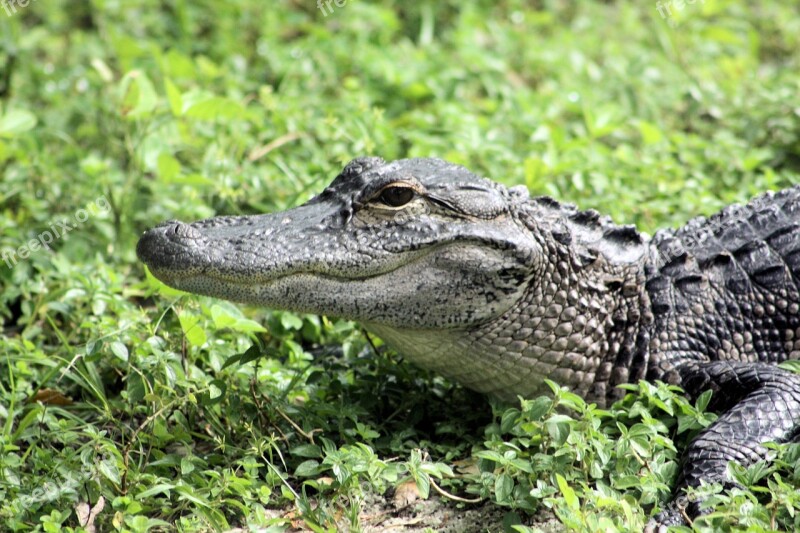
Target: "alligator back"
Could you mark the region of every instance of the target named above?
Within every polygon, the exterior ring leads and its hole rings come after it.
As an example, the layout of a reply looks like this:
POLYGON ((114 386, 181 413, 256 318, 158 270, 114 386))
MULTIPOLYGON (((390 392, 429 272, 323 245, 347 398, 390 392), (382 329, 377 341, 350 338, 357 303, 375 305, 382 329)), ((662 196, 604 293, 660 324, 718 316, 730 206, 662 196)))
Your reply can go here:
POLYGON ((760 361, 773 363, 800 356, 800 226, 800 185, 779 192, 762 194, 746 205, 733 205, 708 218, 697 217, 680 229, 657 232, 651 242, 652 259, 647 274, 647 287, 655 320, 650 355, 656 359, 656 374, 668 370, 677 359, 760 361))

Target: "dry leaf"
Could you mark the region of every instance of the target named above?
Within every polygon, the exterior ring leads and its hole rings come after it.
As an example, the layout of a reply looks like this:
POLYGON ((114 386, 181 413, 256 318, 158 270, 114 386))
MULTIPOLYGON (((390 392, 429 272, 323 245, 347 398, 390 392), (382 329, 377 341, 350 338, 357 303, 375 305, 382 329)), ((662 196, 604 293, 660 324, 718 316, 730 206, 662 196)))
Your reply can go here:
POLYGON ((334 482, 335 481, 332 477, 326 476, 322 476, 316 479, 317 484, 321 487, 327 487, 331 486, 334 482))
POLYGON ((75 508, 75 511, 80 525, 89 533, 96 533, 94 522, 99 513, 103 510, 105 502, 104 497, 100 496, 96 504, 90 509, 88 503, 84 502, 79 503, 75 508))
POLYGON ((468 459, 456 461, 453 463, 458 474, 463 476, 466 475, 479 475, 480 471, 477 460, 470 458, 468 459))
POLYGON ((72 405, 73 401, 68 397, 56 390, 52 389, 45 389, 47 388, 39 390, 27 400, 30 403, 38 402, 46 405, 65 406, 72 405))
POLYGON ((396 490, 393 499, 393 503, 396 509, 401 509, 409 505, 421 497, 415 481, 410 480, 400 484, 396 490))

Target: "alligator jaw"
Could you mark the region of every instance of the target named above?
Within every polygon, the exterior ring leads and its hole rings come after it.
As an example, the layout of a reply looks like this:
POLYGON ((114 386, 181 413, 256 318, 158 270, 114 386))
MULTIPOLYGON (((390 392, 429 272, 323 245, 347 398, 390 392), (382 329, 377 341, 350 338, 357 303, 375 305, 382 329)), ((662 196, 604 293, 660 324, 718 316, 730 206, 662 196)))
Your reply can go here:
MULTIPOLYGON (((280 256, 287 249, 275 246, 264 245, 263 252, 274 259, 271 264, 259 264, 257 254, 236 247, 236 243, 243 243, 252 238, 247 229, 259 223, 265 231, 270 225, 269 217, 257 217, 219 217, 191 224, 175 221, 166 222, 144 233, 137 244, 137 257, 148 266, 153 275, 168 285, 181 290, 225 298, 231 298, 227 289, 217 293, 215 282, 225 286, 240 286, 254 289, 280 283, 290 278, 300 276, 313 280, 345 283, 365 281, 377 276, 388 275, 403 265, 391 263, 384 268, 367 270, 362 274, 355 273, 347 275, 331 271, 314 271, 314 265, 305 258, 296 258, 297 267, 287 253, 284 257, 282 266, 280 256), (225 224, 225 239, 211 237, 200 228, 207 225, 218 228, 225 224), (236 227, 245 229, 238 236, 235 232, 236 227)), ((414 255, 422 257, 430 251, 424 250, 414 255)), ((411 258, 412 263, 419 259, 411 258)))
MULTIPOLYGON (((145 232, 137 246, 137 255, 148 267, 153 275, 171 287, 189 292, 280 309, 329 315, 359 320, 374 319, 374 308, 384 306, 384 299, 403 298, 406 303, 418 303, 419 311, 396 320, 405 324, 424 319, 419 310, 436 307, 427 301, 429 292, 418 275, 422 271, 439 269, 441 276, 430 276, 431 291, 435 291, 444 279, 451 277, 447 270, 435 265, 444 257, 455 255, 475 255, 471 244, 442 243, 387 256, 369 258, 362 264, 365 254, 352 254, 355 259, 350 275, 342 268, 330 268, 329 264, 314 260, 313 253, 322 247, 310 232, 296 236, 295 247, 288 243, 288 236, 280 234, 280 226, 273 232, 270 223, 287 218, 285 213, 279 216, 223 217, 187 224, 179 222, 168 222, 145 232), (255 241, 252 227, 260 226, 257 252, 246 245, 255 241)), ((495 260, 483 250, 477 256, 486 256, 488 264, 495 260)))

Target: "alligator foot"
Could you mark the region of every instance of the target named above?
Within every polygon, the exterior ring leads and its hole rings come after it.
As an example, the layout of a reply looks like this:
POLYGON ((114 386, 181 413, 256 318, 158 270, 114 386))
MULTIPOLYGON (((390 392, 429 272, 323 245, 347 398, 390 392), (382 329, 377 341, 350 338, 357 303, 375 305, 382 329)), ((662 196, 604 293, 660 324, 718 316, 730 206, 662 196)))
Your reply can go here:
POLYGON ((700 502, 687 500, 683 490, 688 487, 699 487, 701 483, 720 483, 728 487, 734 486, 727 474, 728 463, 734 461, 746 467, 766 458, 767 450, 763 445, 768 442, 786 442, 794 440, 800 432, 800 376, 770 364, 716 361, 686 363, 676 368, 682 385, 689 396, 695 398, 705 390, 711 389, 713 394, 709 407, 713 411, 722 413, 716 421, 698 435, 689 446, 684 457, 684 466, 680 474, 676 490, 677 496, 648 525, 647 531, 666 531, 667 526, 684 524, 700 514, 700 502))

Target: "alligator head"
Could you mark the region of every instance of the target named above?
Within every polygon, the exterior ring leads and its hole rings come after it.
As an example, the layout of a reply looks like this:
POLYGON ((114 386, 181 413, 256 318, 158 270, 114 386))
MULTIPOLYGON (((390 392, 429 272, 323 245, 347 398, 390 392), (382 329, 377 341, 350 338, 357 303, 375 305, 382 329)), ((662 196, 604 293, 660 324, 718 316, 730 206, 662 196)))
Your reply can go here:
POLYGON ((386 163, 376 156, 354 159, 321 194, 305 204, 281 213, 238 217, 216 217, 189 224, 171 221, 145 232, 138 244, 136 253, 156 277, 176 289, 279 309, 328 315, 399 328, 459 328, 500 315, 516 302, 532 269, 539 248, 526 229, 514 218, 513 206, 518 195, 459 166, 436 159, 411 159, 386 163))

